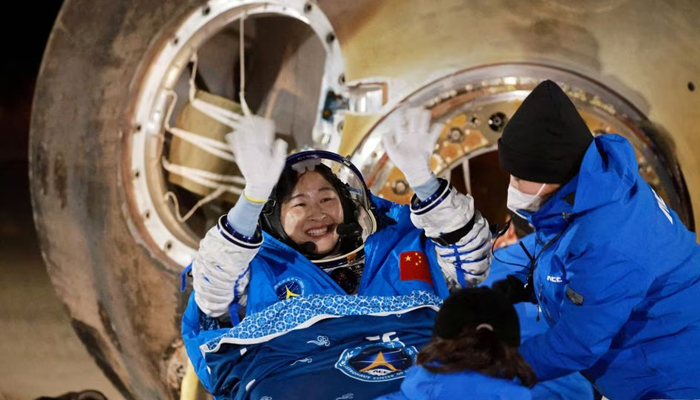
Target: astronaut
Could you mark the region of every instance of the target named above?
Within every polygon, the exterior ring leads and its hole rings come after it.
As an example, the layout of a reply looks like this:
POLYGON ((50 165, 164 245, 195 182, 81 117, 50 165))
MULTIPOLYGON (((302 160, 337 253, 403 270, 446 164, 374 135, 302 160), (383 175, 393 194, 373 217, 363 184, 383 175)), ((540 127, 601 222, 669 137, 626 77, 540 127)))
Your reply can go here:
POLYGON ((487 222, 474 207, 472 198, 453 189, 449 183, 432 175, 428 163, 440 125, 430 126, 430 111, 411 109, 394 113, 387 122, 390 128, 383 138, 384 147, 415 193, 410 205, 399 205, 371 195, 358 169, 346 159, 326 151, 305 151, 286 157, 286 143, 274 137, 274 122, 255 116, 243 117, 227 139, 246 182, 243 194, 234 207, 207 233, 192 264, 194 290, 183 318, 183 336, 188 354, 203 385, 220 399, 371 398, 397 390, 406 370, 415 363, 417 350, 429 341, 437 309, 452 288, 474 286, 486 279, 491 258, 491 236, 487 222), (245 306, 245 318, 238 319, 245 306))

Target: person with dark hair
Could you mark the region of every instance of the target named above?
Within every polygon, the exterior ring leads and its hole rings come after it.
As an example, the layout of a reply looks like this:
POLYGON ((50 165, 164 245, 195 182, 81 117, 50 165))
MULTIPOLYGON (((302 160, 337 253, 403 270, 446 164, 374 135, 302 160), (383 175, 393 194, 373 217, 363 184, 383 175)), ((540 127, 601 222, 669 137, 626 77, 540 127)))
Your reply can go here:
POLYGON ((382 397, 376 400, 403 400, 462 399, 466 398, 524 400, 532 399, 529 388, 536 383, 535 374, 518 352, 520 341, 520 330, 518 317, 514 308, 504 296, 485 287, 458 290, 450 295, 444 302, 437 316, 431 341, 418 355, 418 365, 409 369, 399 392, 382 397))
POLYGON ((521 271, 493 284, 493 289, 504 293, 513 302, 537 302, 539 313, 550 327, 547 331, 525 341, 519 350, 541 381, 579 371, 608 399, 700 398, 700 347, 691 345, 700 341, 700 250, 695 234, 687 229, 677 215, 640 175, 634 149, 624 137, 613 134, 593 136, 571 101, 558 85, 548 80, 538 85, 524 101, 508 123, 499 141, 500 165, 511 174, 507 204, 510 209, 528 220, 535 230, 533 239, 526 249, 528 262, 521 271))
POLYGON ((347 159, 326 151, 303 151, 287 157, 284 142, 274 140, 274 123, 260 117, 243 117, 227 139, 246 183, 242 196, 231 210, 205 236, 191 267, 194 291, 183 317, 183 337, 189 356, 202 383, 218 399, 336 399, 368 399, 396 390, 407 369, 414 364, 418 349, 429 340, 435 313, 451 288, 477 285, 487 276, 491 255, 491 237, 487 222, 474 207, 472 198, 453 189, 447 181, 434 177, 428 163, 440 125, 429 132, 431 115, 427 110, 410 109, 390 116, 390 129, 383 141, 391 160, 402 171, 415 194, 410 206, 396 204, 371 195, 356 167, 347 159))

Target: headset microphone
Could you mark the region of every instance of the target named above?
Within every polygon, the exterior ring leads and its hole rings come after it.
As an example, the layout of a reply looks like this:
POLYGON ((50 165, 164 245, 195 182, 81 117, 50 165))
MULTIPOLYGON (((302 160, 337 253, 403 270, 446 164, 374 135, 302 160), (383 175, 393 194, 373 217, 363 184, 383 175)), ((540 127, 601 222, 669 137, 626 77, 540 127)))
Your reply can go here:
POLYGON ((353 250, 362 245, 362 227, 356 222, 352 222, 348 223, 341 223, 337 225, 336 232, 338 233, 339 237, 341 252, 345 253, 353 250))
POLYGON ((301 248, 302 253, 309 254, 313 254, 316 250, 316 245, 312 242, 308 241, 303 243, 299 245, 300 250, 301 248))

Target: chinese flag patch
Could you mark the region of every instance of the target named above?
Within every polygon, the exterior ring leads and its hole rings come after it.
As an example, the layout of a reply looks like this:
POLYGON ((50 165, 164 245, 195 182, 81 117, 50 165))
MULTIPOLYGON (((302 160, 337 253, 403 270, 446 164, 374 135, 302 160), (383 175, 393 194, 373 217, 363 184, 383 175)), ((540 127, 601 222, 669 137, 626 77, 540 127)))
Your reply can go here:
POLYGON ((404 252, 400 254, 400 278, 402 281, 409 280, 420 280, 428 283, 431 285, 433 284, 426 256, 422 252, 414 251, 410 251, 408 252, 404 252))

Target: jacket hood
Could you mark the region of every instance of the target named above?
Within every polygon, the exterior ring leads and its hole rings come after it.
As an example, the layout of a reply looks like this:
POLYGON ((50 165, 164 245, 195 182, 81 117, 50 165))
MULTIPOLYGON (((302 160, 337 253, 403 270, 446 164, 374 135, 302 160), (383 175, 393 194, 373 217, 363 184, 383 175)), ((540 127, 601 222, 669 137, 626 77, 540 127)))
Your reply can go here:
POLYGON ((619 201, 628 195, 636 181, 638 165, 634 150, 628 140, 616 134, 607 134, 596 137, 587 150, 583 160, 578 174, 565 184, 543 205, 541 209, 529 216, 530 222, 538 228, 542 227, 544 221, 549 219, 553 216, 560 216, 564 214, 577 214, 589 211, 613 202, 619 201))
POLYGON ((573 211, 575 213, 587 211, 621 199, 627 195, 636 181, 638 174, 638 164, 634 150, 628 140, 621 136, 615 134, 599 135, 590 146, 585 156, 580 170, 573 211))

